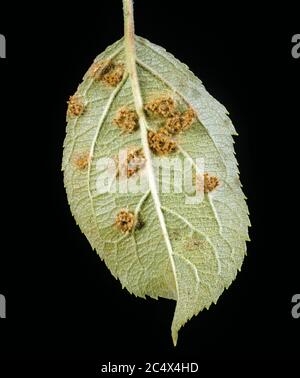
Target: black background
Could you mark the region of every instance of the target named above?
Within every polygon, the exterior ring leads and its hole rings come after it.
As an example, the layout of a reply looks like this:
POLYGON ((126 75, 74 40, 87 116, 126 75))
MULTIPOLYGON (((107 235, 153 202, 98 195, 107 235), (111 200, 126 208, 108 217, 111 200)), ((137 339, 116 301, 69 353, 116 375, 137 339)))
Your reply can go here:
POLYGON ((186 0, 183 8, 170 1, 136 1, 136 33, 164 47, 191 68, 201 79, 210 93, 226 106, 239 134, 235 146, 243 184, 251 214, 251 241, 242 271, 228 291, 223 294, 218 303, 191 320, 180 332, 178 346, 174 349, 169 331, 176 302, 136 298, 123 290, 91 248, 72 218, 67 202, 60 168, 65 127, 66 100, 75 91, 83 75, 96 55, 123 35, 121 1, 101 2, 97 5, 70 3, 66 11, 52 4, 18 7, 17 17, 14 9, 3 9, 0 18, 0 32, 7 38, 7 59, 0 59, 1 95, 1 185, 6 194, 2 197, 3 243, 1 247, 0 292, 7 298, 7 319, 0 321, 0 359, 11 361, 11 372, 18 366, 24 369, 30 361, 44 361, 44 367, 65 366, 68 372, 82 365, 94 373, 102 362, 142 364, 147 361, 196 361, 202 366, 220 361, 222 366, 232 368, 237 361, 286 361, 299 356, 300 321, 291 317, 291 296, 300 292, 299 277, 299 248, 296 212, 298 193, 298 151, 300 60, 293 59, 291 53, 293 35, 300 32, 298 24, 292 22, 293 9, 271 16, 245 6, 232 13, 219 11, 220 21, 213 16, 216 10, 206 13, 193 2, 186 0), (278 21, 284 18, 289 20, 289 28, 278 21), (19 366, 13 360, 23 361, 19 366))

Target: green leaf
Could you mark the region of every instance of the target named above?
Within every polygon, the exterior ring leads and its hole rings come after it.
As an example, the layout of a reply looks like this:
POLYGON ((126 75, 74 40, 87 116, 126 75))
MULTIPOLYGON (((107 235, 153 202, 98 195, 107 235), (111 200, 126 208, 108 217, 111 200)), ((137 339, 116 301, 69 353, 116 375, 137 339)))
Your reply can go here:
MULTIPOLYGON (((162 48, 136 35, 132 55, 125 38, 115 43, 98 56, 86 74, 75 95, 70 99, 67 117, 67 133, 64 145, 63 165, 65 186, 71 210, 80 228, 111 272, 129 292, 141 297, 149 296, 153 298, 163 297, 177 301, 172 327, 172 335, 175 346, 179 330, 190 318, 217 301, 224 289, 229 287, 241 267, 246 250, 249 221, 247 207, 239 179, 239 174, 233 148, 233 135, 235 130, 224 107, 208 94, 201 82, 187 67, 162 48), (202 157, 206 170, 202 173, 203 199, 200 203, 192 204, 186 202, 188 191, 163 193, 160 185, 164 178, 162 172, 154 169, 156 161, 177 157, 181 161, 187 160, 196 171, 195 160, 202 157), (140 155, 144 164, 138 169, 128 172, 128 181, 144 176, 148 185, 143 193, 99 192, 97 184, 100 172, 98 163, 101 158, 115 158, 122 151, 130 151, 132 156, 140 155), (158 133, 159 129, 166 133, 158 133)), ((119 174, 112 176, 111 183, 116 184, 123 179, 119 174)))

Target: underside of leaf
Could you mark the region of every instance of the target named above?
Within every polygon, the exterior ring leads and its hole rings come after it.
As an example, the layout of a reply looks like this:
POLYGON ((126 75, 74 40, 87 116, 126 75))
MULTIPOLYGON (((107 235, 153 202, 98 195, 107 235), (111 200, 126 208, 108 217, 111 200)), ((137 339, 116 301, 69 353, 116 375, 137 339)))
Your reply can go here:
MULTIPOLYGON (((140 37, 135 37, 136 58, 135 62, 143 106, 143 118, 137 108, 127 63, 124 39, 119 40, 97 57, 74 95, 70 98, 67 115, 67 133, 64 145, 63 165, 65 186, 71 210, 80 228, 111 272, 129 292, 141 297, 149 296, 153 298, 163 297, 177 301, 172 327, 172 336, 175 345, 179 330, 190 318, 217 301, 224 289, 229 287, 241 266, 245 255, 249 224, 248 211, 239 179, 239 174, 233 148, 233 137, 235 130, 224 107, 208 94, 201 82, 188 68, 163 49, 140 37), (160 184, 163 178, 161 172, 156 173, 153 167, 157 159, 164 159, 172 156, 189 162, 193 168, 198 157, 205 161, 205 173, 202 178, 204 187, 204 197, 200 204, 186 204, 186 192, 161 193, 160 184), (148 181, 148 188, 142 193, 123 193, 119 191, 99 193, 97 181, 101 171, 98 163, 101 158, 111 158, 115 160, 121 151, 126 151, 125 177, 130 181, 143 174, 148 181), (138 159, 139 165, 133 165, 138 159)), ((118 184, 124 176, 118 171, 112 178, 111 185, 118 184)))

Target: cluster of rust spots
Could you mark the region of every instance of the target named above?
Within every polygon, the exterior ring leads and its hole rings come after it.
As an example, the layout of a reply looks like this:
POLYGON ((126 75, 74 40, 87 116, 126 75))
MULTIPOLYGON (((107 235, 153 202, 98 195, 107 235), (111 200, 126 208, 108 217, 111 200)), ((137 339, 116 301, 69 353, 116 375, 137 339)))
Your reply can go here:
POLYGON ((117 215, 115 219, 115 224, 119 231, 120 231, 125 234, 128 234, 134 228, 135 224, 135 215, 131 212, 126 209, 121 209, 117 215))
POLYGON ((121 130, 130 133, 134 131, 138 128, 138 116, 136 112, 136 111, 128 109, 127 107, 120 108, 116 116, 113 121, 121 130))
POLYGON ((147 112, 166 118, 171 116, 174 114, 176 105, 175 106, 175 102, 173 98, 169 96, 161 96, 159 97, 154 99, 145 105, 144 107, 147 112))
POLYGON ((84 104, 81 98, 75 95, 69 97, 68 106, 67 114, 70 116, 80 116, 84 111, 84 104))
POLYGON ((110 60, 104 60, 93 63, 88 72, 90 76, 94 78, 96 81, 100 81, 106 83, 107 85, 115 87, 118 83, 119 84, 123 77, 124 73, 124 65, 120 63, 116 63, 110 60))
POLYGON ((196 117, 195 111, 190 107, 183 112, 178 111, 177 105, 174 99, 170 96, 160 96, 148 102, 145 106, 146 114, 150 115, 153 114, 163 118, 163 126, 156 132, 152 130, 148 134, 148 141, 152 152, 158 155, 166 155, 176 150, 177 145, 174 136, 188 129, 194 121, 196 117))
POLYGON ((177 144, 175 140, 170 136, 168 134, 165 129, 161 128, 157 132, 153 131, 149 131, 148 134, 148 140, 149 146, 153 153, 162 156, 162 155, 166 155, 176 150, 177 144))
POLYGON ((83 153, 79 154, 78 154, 74 157, 73 162, 74 166, 79 170, 81 171, 85 171, 88 167, 90 160, 90 156, 88 152, 83 153))
POLYGON ((168 133, 173 134, 171 135, 177 134, 186 130, 189 128, 195 119, 195 112, 192 108, 188 108, 185 112, 181 113, 177 112, 172 116, 167 119, 164 127, 168 133))
POLYGON ((204 175, 196 175, 196 189, 199 191, 203 191, 204 189, 204 193, 209 193, 216 189, 220 184, 219 178, 215 176, 211 175, 207 173, 204 173, 204 175))
POLYGON ((117 166, 117 175, 122 177, 126 177, 129 178, 135 174, 145 166, 146 161, 143 150, 144 149, 140 148, 132 147, 126 151, 126 157, 123 161, 119 161, 119 157, 115 157, 115 161, 117 166))

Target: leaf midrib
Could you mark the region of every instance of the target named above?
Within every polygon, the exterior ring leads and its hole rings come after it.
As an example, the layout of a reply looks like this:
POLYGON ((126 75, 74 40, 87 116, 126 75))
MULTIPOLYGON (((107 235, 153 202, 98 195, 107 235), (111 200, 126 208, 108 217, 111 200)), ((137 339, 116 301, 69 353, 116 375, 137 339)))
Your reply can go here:
POLYGON ((160 201, 156 185, 156 181, 152 163, 151 153, 148 141, 148 126, 143 107, 143 103, 136 66, 135 41, 135 35, 132 39, 125 36, 125 46, 126 66, 129 74, 135 107, 139 120, 140 128, 141 141, 146 161, 145 169, 148 176, 149 187, 150 191, 158 218, 162 233, 166 246, 174 278, 177 296, 177 301, 179 294, 178 282, 174 257, 174 252, 172 247, 160 201))

